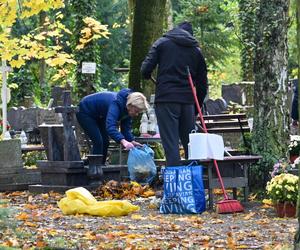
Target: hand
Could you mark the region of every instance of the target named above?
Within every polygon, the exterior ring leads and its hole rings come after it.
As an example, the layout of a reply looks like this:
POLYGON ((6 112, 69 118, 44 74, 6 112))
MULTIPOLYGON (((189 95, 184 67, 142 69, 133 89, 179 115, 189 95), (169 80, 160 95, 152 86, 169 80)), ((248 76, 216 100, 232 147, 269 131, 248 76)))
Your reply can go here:
POLYGON ((135 146, 137 146, 142 147, 143 145, 138 142, 134 141, 130 142, 135 146))
POLYGON ((130 150, 130 149, 134 148, 134 144, 130 142, 126 141, 128 140, 123 139, 122 141, 121 139, 121 144, 123 145, 126 150, 130 150))

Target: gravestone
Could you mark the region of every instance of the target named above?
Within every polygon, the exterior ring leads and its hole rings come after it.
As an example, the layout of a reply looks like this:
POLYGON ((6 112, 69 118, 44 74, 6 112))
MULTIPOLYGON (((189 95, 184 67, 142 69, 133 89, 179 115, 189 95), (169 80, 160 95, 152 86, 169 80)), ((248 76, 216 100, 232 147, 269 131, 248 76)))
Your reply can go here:
POLYGON ((248 82, 244 81, 242 82, 225 85, 222 85, 222 96, 225 100, 228 103, 232 102, 241 105, 244 111, 251 116, 252 116, 253 112, 253 108, 254 88, 254 82, 248 82))
POLYGON ((14 139, 10 140, 6 140, 0 141, 0 157, 1 161, 0 168, 0 191, 10 191, 23 190, 28 189, 29 185, 40 183, 41 179, 40 173, 38 169, 25 169, 23 166, 22 158, 21 143, 19 139, 14 139))
POLYGON ((205 103, 205 112, 207 115, 211 115, 220 114, 225 111, 226 111, 227 107, 227 105, 226 101, 222 98, 219 98, 215 100, 211 99, 208 99, 205 103))
POLYGON ((36 107, 27 108, 23 107, 12 107, 8 112, 7 117, 12 130, 19 131, 25 131, 28 138, 28 144, 41 144, 40 132, 38 126, 44 123, 49 124, 59 124, 62 122, 62 118, 60 114, 56 113, 54 109, 48 109, 36 107))
POLYGON ((63 90, 64 92, 63 88, 62 88, 58 86, 54 86, 51 91, 51 98, 53 98, 53 102, 52 105, 53 107, 62 106, 63 104, 62 100, 63 94, 63 90))
POLYGON ((29 191, 39 193, 52 190, 52 191, 63 192, 68 189, 78 186, 87 186, 88 184, 87 170, 84 166, 84 164, 81 160, 79 151, 73 128, 73 116, 77 108, 71 106, 71 100, 70 91, 64 91, 63 96, 63 100, 64 106, 56 107, 54 112, 62 114, 63 124, 43 124, 39 126, 41 133, 42 140, 46 150, 47 160, 45 161, 38 161, 37 164, 41 171, 41 175, 42 185, 34 185, 29 187, 29 191))

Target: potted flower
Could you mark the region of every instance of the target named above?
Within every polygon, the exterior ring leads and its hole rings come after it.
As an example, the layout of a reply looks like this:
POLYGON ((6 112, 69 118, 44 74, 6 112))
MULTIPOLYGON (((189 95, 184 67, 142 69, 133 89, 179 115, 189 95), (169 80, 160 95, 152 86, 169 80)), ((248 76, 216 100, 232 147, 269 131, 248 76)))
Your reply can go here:
POLYGON ((292 135, 290 141, 290 143, 288 147, 290 159, 291 163, 293 163, 295 159, 299 156, 300 148, 300 136, 298 135, 292 135))
POLYGON ((288 160, 283 158, 279 160, 274 164, 272 172, 270 173, 272 178, 276 175, 278 175, 282 173, 289 173, 294 170, 296 169, 296 165, 294 161, 294 164, 291 164, 288 160))
POLYGON ((296 213, 296 207, 298 192, 298 176, 291 174, 287 173, 283 173, 275 176, 267 183, 267 193, 272 201, 272 202, 276 209, 277 215, 280 217, 294 217, 296 213))

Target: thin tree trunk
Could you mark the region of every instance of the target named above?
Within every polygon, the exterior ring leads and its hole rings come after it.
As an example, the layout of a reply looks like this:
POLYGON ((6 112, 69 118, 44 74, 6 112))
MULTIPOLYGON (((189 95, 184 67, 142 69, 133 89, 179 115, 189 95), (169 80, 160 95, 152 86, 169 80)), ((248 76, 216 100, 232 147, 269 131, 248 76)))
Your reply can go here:
MULTIPOLYGON (((46 64, 45 59, 40 59, 39 64, 39 83, 42 91, 41 96, 41 101, 43 102, 45 101, 46 85, 46 64)), ((46 12, 42 11, 39 15, 39 22, 41 27, 43 27, 43 31, 47 30, 46 29, 44 25, 46 17, 46 12)), ((45 43, 43 40, 43 45, 45 45, 45 43)))
POLYGON ((136 1, 137 0, 128 0, 128 4, 129 16, 129 29, 132 34, 133 24, 133 18, 134 12, 136 1))
POLYGON ((173 11, 172 2, 171 0, 167 0, 166 3, 166 24, 167 30, 169 30, 173 28, 174 27, 173 18, 173 11))
POLYGON ((133 29, 131 51, 130 67, 129 78, 129 87, 137 91, 141 91, 148 96, 154 92, 154 84, 148 81, 143 81, 141 86, 141 77, 140 70, 141 64, 149 50, 152 44, 156 39, 162 35, 166 4, 166 0, 137 0, 136 3, 134 12, 133 29))
MULTIPOLYGON (((298 52, 297 56, 298 60, 298 112, 300 115, 300 104, 299 97, 300 83, 299 78, 300 80, 300 0, 296 0, 296 8, 297 28, 297 44, 298 52)), ((298 228, 295 235, 294 240, 294 248, 295 250, 299 250, 300 248, 300 203, 300 182, 298 182, 298 193, 297 208, 298 228)), ((300 169, 298 165, 298 174, 300 180, 300 169)), ((299 134, 300 132, 300 126, 299 128, 299 134)))
POLYGON ((287 46, 288 14, 289 4, 289 0, 268 1, 270 0, 260 0, 259 8, 257 14, 257 24, 256 45, 254 67, 255 82, 254 91, 254 115, 253 140, 253 151, 263 156, 263 159, 260 164, 258 172, 253 177, 259 178, 255 183, 265 184, 268 179, 270 170, 277 159, 284 157, 286 151, 289 138, 289 108, 287 104, 287 84, 288 80, 287 73, 288 51, 287 46))
MULTIPOLYGON (((100 47, 98 41, 90 41, 84 48, 80 50, 74 50, 75 58, 78 64, 76 74, 76 83, 75 87, 79 96, 77 97, 81 98, 96 91, 97 87, 100 87, 100 65, 101 61, 100 56, 100 47), (96 62, 96 74, 82 74, 82 62, 96 62)), ((74 14, 74 25, 73 34, 74 40, 73 44, 74 48, 79 42, 81 35, 81 31, 85 25, 83 21, 84 18, 89 16, 95 18, 96 16, 96 0, 90 0, 88 4, 83 0, 71 0, 72 11, 74 14)))

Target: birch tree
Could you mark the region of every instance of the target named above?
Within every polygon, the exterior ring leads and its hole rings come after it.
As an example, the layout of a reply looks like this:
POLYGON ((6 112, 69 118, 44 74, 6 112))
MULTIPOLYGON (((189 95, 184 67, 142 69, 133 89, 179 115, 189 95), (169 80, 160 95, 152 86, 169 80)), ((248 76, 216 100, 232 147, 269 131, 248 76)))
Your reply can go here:
POLYGON ((265 183, 267 180, 270 170, 277 159, 285 156, 286 151, 289 138, 289 108, 287 104, 287 84, 288 80, 287 69, 288 58, 287 39, 289 1, 285 0, 270 1, 268 0, 260 0, 257 12, 256 39, 256 45, 254 65, 254 75, 255 79, 254 94, 254 108, 253 147, 253 151, 263 156, 263 159, 255 176, 265 183))

